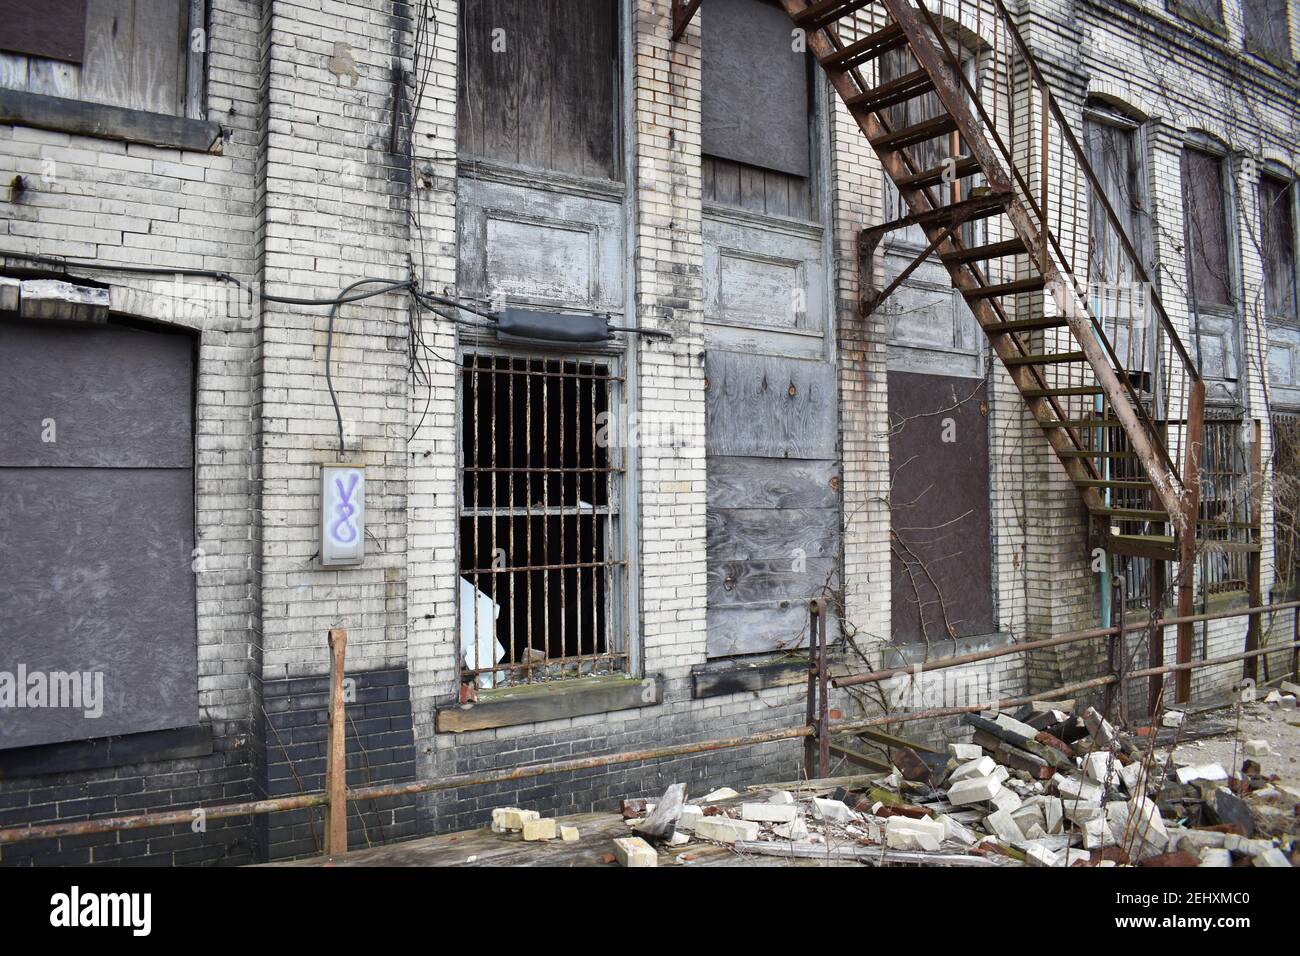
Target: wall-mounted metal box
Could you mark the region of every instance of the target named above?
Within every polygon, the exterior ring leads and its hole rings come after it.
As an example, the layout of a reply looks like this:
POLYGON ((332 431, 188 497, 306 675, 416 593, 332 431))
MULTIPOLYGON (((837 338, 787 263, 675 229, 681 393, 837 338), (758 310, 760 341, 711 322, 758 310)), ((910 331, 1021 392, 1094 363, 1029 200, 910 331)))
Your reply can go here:
POLYGON ((365 525, 365 476, 363 467, 352 465, 322 465, 320 492, 321 512, 319 558, 323 567, 339 567, 360 565, 364 559, 365 525))

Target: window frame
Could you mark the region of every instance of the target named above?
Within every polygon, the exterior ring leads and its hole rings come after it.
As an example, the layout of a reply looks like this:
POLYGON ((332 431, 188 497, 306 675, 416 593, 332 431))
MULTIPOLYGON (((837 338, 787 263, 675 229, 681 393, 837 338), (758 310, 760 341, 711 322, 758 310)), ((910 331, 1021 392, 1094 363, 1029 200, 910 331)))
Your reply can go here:
MULTIPOLYGON (((525 672, 526 679, 497 682, 495 667, 466 668, 462 649, 461 622, 461 580, 467 580, 462 565, 462 522, 495 514, 496 507, 467 509, 465 498, 465 373, 473 368, 466 363, 471 356, 522 360, 531 364, 552 362, 605 365, 609 383, 607 409, 616 416, 626 409, 629 386, 627 375, 631 364, 620 347, 577 349, 539 347, 528 349, 498 344, 491 335, 463 334, 456 350, 456 502, 455 547, 456 560, 455 635, 456 686, 471 685, 475 697, 536 687, 568 687, 592 675, 578 673, 562 675, 559 679, 535 680, 525 672), (493 678, 487 687, 480 684, 482 675, 493 678)), ((630 450, 625 443, 609 446, 608 473, 612 476, 604 509, 609 525, 606 540, 615 557, 606 551, 605 617, 606 649, 603 654, 621 658, 624 666, 604 676, 637 679, 643 675, 639 631, 636 626, 633 587, 635 537, 630 450), (622 649, 611 649, 619 641, 622 649)), ((592 655, 551 657, 548 662, 563 665, 592 655)), ((633 423, 619 421, 618 429, 630 427, 633 423)), ((477 580, 469 583, 477 589, 477 580)))
POLYGON ((1250 0, 1241 0, 1242 34, 1242 47, 1245 52, 1281 69, 1292 70, 1296 69, 1296 60, 1292 39, 1288 6, 1288 0, 1281 0, 1283 7, 1283 17, 1280 25, 1282 36, 1281 50, 1274 49, 1256 40, 1251 29, 1253 25, 1246 16, 1250 0))
POLYGON ((183 108, 180 114, 161 113, 118 105, 0 86, 0 122, 93 137, 201 152, 220 153, 223 145, 221 126, 207 119, 207 60, 210 41, 208 0, 184 0, 187 6, 188 24, 185 34, 185 64, 181 81, 184 85, 183 108), (203 50, 195 51, 192 39, 194 29, 202 29, 204 36, 203 50))
POLYGON ((613 45, 610 60, 612 89, 609 134, 613 172, 611 176, 585 174, 554 168, 532 166, 499 158, 476 155, 467 149, 461 123, 465 108, 468 79, 466 72, 468 61, 465 43, 466 1, 462 0, 456 50, 456 159, 458 167, 479 178, 500 178, 498 174, 554 184, 568 184, 624 192, 632 177, 627 160, 628 115, 630 76, 627 71, 629 10, 626 0, 607 0, 613 11, 612 35, 613 45))
POLYGON ((1237 210, 1238 196, 1233 157, 1223 145, 1208 137, 1191 135, 1184 140, 1180 149, 1180 197, 1183 219, 1183 241, 1184 277, 1189 328, 1195 350, 1194 355, 1199 370, 1202 366, 1200 339, 1201 316, 1231 320, 1232 325, 1234 374, 1214 381, 1240 383, 1243 378, 1244 344, 1241 248, 1237 210), (1182 156, 1187 151, 1199 152, 1213 158, 1218 164, 1223 216, 1225 267, 1224 285, 1229 297, 1229 304, 1199 304, 1196 299, 1193 269, 1191 218, 1189 214, 1189 196, 1183 188, 1182 175, 1182 156))
POLYGON ((1267 300, 1268 276, 1264 271, 1264 283, 1262 291, 1266 324, 1293 328, 1300 327, 1300 217, 1300 178, 1289 170, 1271 164, 1260 171, 1256 184, 1256 191, 1261 242, 1261 260, 1264 265, 1269 261, 1264 252, 1268 239, 1263 220, 1263 201, 1262 186, 1267 179, 1282 186, 1289 196, 1290 218, 1290 258, 1292 265, 1292 293, 1293 315, 1287 316, 1273 312, 1267 300))

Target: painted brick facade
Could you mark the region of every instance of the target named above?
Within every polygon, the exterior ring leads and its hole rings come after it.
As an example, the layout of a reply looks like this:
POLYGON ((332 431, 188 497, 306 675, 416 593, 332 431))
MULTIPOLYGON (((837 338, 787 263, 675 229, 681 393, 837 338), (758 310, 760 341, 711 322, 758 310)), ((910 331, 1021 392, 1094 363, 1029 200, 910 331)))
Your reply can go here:
MULTIPOLYGON (((55 255, 105 264, 226 271, 252 293, 197 275, 177 280, 68 269, 70 276, 104 282, 117 315, 186 326, 200 333, 195 439, 199 686, 204 752, 0 778, 0 827, 247 800, 319 787, 328 628, 348 628, 348 674, 357 678, 357 703, 349 705, 349 785, 445 776, 791 727, 804 719, 800 685, 696 699, 692 673, 706 663, 706 534, 704 254, 701 166, 701 37, 709 23, 707 2, 680 42, 671 42, 670 0, 624 0, 628 190, 626 247, 635 323, 674 334, 671 342, 633 336, 624 361, 627 406, 645 433, 688 437, 636 448, 630 473, 632 638, 640 675, 660 677, 661 701, 653 706, 457 734, 436 732, 436 712, 457 702, 458 416, 454 327, 397 292, 338 307, 330 340, 327 307, 261 301, 260 295, 327 300, 358 279, 416 280, 423 289, 454 295, 457 281, 457 0, 210 0, 206 114, 224 130, 220 153, 202 154, 17 126, 0 126, 0 172, 33 184, 0 222, 0 252, 55 255), (322 570, 316 562, 318 466, 335 460, 366 466, 368 557, 360 568, 322 570), (343 451, 324 372, 327 343, 343 427, 343 451)), ((1169 313, 1186 330, 1178 152, 1188 129, 1215 133, 1231 147, 1243 195, 1254 195, 1239 155, 1296 168, 1296 80, 1242 53, 1237 4, 1228 0, 1227 40, 1211 39, 1165 12, 1162 1, 1031 0, 1019 23, 1075 122, 1089 95, 1127 104, 1146 118, 1158 281, 1169 313)), ((841 434, 845 630, 870 667, 886 663, 891 624, 887 334, 883 314, 861 319, 857 233, 885 219, 882 171, 846 108, 836 99, 829 122, 833 264, 841 434)), ((1080 501, 1000 365, 993 362, 989 380, 996 640, 1032 640, 1096 625, 1100 604, 1080 501)), ((469 788, 356 808, 353 846, 478 825, 503 803, 558 813, 607 808, 682 779, 693 792, 799 775, 800 745, 790 742, 469 788)), ((17 845, 0 849, 0 864, 237 863, 315 853, 318 814, 303 811, 264 817, 17 845)), ((1098 647, 999 659, 925 678, 924 706, 950 706, 972 687, 1004 698, 1099 674, 1104 652, 1098 647)), ((1247 373, 1249 413, 1264 422, 1263 459, 1270 455, 1266 360, 1247 373)), ((1242 648, 1244 621, 1211 625, 1196 653, 1215 656, 1242 648)), ((1026 157, 1036 132, 1024 103, 997 123, 1026 157)), ((1246 315, 1261 292, 1259 250, 1240 244, 1246 315)), ((1236 665, 1196 675, 1198 697, 1224 691, 1240 674, 1236 665)), ((935 742, 967 737, 953 721, 907 730, 935 742)), ((1272 585, 1272 517, 1265 492, 1263 593, 1272 585)), ((843 693, 834 702, 848 715, 879 710, 879 700, 843 693)), ((1242 235, 1257 234, 1258 211, 1247 201, 1238 212, 1242 235)), ((962 22, 976 35, 990 26, 967 5, 962 22)), ((1259 324, 1247 319, 1245 348, 1258 350, 1259 324)))

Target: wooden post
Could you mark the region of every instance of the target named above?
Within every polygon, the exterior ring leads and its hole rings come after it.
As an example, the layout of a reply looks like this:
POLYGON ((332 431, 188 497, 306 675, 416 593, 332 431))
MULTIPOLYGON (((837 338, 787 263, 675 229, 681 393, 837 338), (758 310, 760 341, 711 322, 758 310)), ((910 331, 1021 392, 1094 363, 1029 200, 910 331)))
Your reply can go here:
MULTIPOLYGON (((1197 550, 1196 532, 1199 507, 1199 481, 1204 431, 1204 407, 1205 387, 1203 381, 1198 380, 1191 383, 1187 423, 1187 441, 1183 480, 1185 496, 1179 539, 1179 574, 1178 617, 1191 616, 1194 612, 1195 567, 1197 550)), ((1176 661, 1181 664, 1191 663, 1194 629, 1192 622, 1178 625, 1176 661)), ((1189 668, 1177 672, 1175 680, 1175 703, 1188 703, 1191 695, 1192 672, 1189 668)))
POLYGON ((816 695, 819 683, 819 665, 817 651, 818 622, 820 617, 820 602, 814 598, 809 605, 809 647, 810 661, 808 673, 806 708, 806 725, 815 732, 804 738, 804 767, 806 779, 816 779, 821 775, 817 765, 818 745, 816 734, 818 727, 816 695))
POLYGON ((346 728, 343 684, 345 668, 346 629, 334 628, 328 632, 328 642, 331 653, 330 672, 330 694, 328 708, 328 729, 325 782, 325 790, 328 800, 325 811, 325 855, 330 856, 347 853, 346 743, 346 728))
POLYGON ((819 778, 828 777, 830 770, 830 740, 828 686, 829 680, 829 670, 826 629, 826 609, 824 603, 819 598, 818 629, 816 637, 818 648, 817 657, 819 704, 818 725, 819 757, 819 778))

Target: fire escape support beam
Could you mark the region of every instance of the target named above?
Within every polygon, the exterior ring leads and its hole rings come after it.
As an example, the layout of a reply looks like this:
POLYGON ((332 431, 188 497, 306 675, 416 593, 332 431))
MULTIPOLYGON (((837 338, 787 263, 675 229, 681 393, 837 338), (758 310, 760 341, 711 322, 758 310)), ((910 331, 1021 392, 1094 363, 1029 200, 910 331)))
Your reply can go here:
POLYGON ((672 16, 673 20, 673 27, 671 39, 674 43, 680 40, 701 5, 702 0, 673 0, 672 16))
MULTIPOLYGON (((882 290, 877 292, 873 289, 866 290, 863 295, 863 318, 869 316, 938 249, 941 244, 949 239, 960 226, 960 222, 953 222, 940 229, 925 248, 882 290)), ((865 244, 869 255, 874 261, 874 254, 885 234, 879 226, 863 231, 860 241, 865 244)))

